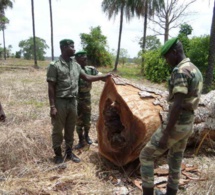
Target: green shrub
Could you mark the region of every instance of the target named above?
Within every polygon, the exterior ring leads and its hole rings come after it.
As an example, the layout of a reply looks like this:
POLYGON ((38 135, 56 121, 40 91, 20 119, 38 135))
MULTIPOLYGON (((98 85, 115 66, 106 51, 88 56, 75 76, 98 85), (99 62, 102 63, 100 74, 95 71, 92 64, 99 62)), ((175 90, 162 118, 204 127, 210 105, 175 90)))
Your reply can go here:
POLYGON ((205 36, 198 37, 194 37, 191 39, 190 40, 190 48, 187 54, 187 55, 190 59, 200 70, 203 74, 205 74, 208 64, 208 56, 209 46, 210 36, 208 35, 203 35, 205 36))
POLYGON ((160 56, 160 51, 158 50, 152 50, 154 51, 149 51, 143 54, 144 56, 144 72, 146 79, 147 79, 153 82, 160 83, 167 80, 168 75, 169 77, 170 72, 170 68, 166 63, 164 59, 160 56))

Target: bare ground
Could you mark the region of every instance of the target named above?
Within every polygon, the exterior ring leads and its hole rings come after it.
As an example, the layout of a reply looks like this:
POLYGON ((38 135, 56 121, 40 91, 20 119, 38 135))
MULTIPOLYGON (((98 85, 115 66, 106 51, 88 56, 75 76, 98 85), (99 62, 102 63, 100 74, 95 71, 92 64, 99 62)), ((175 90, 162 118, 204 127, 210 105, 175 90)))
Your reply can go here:
MULTIPOLYGON (((52 162, 53 154, 51 146, 51 126, 49 114, 49 108, 47 92, 46 73, 45 69, 36 70, 29 68, 27 69, 11 69, 0 72, 0 101, 1 101, 7 116, 7 121, 0 124, 0 194, 15 195, 56 195, 83 195, 87 194, 104 195, 123 195, 127 194, 132 195, 138 195, 142 193, 138 186, 140 179, 139 171, 137 167, 131 166, 127 169, 126 167, 117 167, 112 164, 99 155, 97 145, 86 146, 83 150, 75 151, 82 161, 77 164, 70 161, 66 161, 62 165, 57 166, 52 162)), ((187 184, 181 186, 178 194, 191 195, 210 195, 214 194, 215 188, 215 179, 214 148, 210 149, 202 147, 201 151, 197 157, 192 154, 194 150, 188 149, 185 154, 184 164, 190 165, 198 167, 199 175, 195 178, 191 178, 187 184), (200 177, 205 181, 200 181, 200 177)), ((92 126, 90 134, 94 141, 97 139, 96 127, 96 123, 98 116, 98 107, 99 99, 104 83, 102 82, 97 82, 93 84, 92 97, 92 126)), ((165 158, 161 158, 157 163, 159 165, 166 163, 165 158)), ((75 145, 77 142, 77 135, 75 134, 75 145)), ((144 80, 143 84, 151 84, 144 80)), ((156 84, 155 87, 160 87, 156 84)))

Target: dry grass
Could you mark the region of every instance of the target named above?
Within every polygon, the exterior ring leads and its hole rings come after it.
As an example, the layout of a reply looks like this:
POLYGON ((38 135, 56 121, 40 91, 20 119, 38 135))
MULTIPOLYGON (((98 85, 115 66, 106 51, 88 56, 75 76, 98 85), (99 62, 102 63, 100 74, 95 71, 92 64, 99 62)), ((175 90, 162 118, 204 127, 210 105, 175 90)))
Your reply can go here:
MULTIPOLYGON (((0 194, 29 195, 36 195, 40 194, 47 195, 68 195, 66 194, 79 195, 92 194, 99 195, 126 194, 135 195, 141 194, 141 191, 132 183, 132 179, 139 179, 139 175, 131 175, 121 167, 116 167, 100 156, 96 144, 74 152, 83 160, 78 164, 66 161, 62 166, 55 166, 52 161, 53 153, 51 146, 51 139, 50 135, 51 129, 47 91, 46 74, 45 68, 37 70, 29 68, 29 64, 26 64, 27 69, 0 69, 0 98, 7 116, 7 121, 0 124, 0 194), (124 190, 124 192, 119 193, 119 189, 124 190)), ((198 156, 190 158, 192 152, 187 151, 184 161, 189 164, 198 165, 203 177, 207 177, 207 181, 192 181, 187 184, 184 189, 180 189, 178 194, 191 195, 197 194, 202 195, 212 195, 215 190, 215 173, 214 156, 209 156, 201 154, 198 156)), ((98 116, 98 107, 99 99, 104 83, 102 82, 93 83, 92 98, 93 102, 92 106, 93 110, 92 119, 91 137, 95 140, 97 136, 95 127, 98 116)), ((2 66, 8 66, 16 62, 7 62, 2 66)), ((77 135, 75 135, 75 145, 77 142, 77 135)))

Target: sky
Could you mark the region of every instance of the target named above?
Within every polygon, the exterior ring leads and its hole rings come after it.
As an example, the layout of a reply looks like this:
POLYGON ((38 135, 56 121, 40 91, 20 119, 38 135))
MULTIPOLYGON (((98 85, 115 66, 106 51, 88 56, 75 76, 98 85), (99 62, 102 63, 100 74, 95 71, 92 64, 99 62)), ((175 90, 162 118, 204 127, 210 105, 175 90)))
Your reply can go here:
MULTIPOLYGON (((116 52, 118 43, 119 23, 119 15, 109 20, 106 14, 102 12, 101 4, 102 0, 52 0, 54 35, 54 54, 56 57, 60 55, 59 41, 65 38, 71 38, 75 43, 75 47, 76 51, 83 49, 80 42, 80 33, 90 33, 90 28, 100 26, 103 34, 107 37, 107 40, 110 52, 113 48, 116 52)), ((10 21, 5 32, 6 46, 11 45, 13 54, 21 49, 17 46, 21 40, 25 40, 33 36, 32 23, 31 0, 15 0, 12 10, 8 8, 5 12, 6 16, 10 21)), ((198 0, 191 6, 190 11, 195 13, 190 16, 186 19, 187 23, 192 26, 193 30, 191 37, 194 36, 209 35, 212 20, 213 6, 213 1, 210 1, 210 5, 208 0, 198 0)), ((49 0, 34 0, 34 5, 36 36, 44 39, 50 48, 46 50, 46 56, 51 56, 50 18, 49 5, 49 0)), ((143 33, 143 19, 134 18, 129 22, 124 20, 121 44, 121 48, 127 49, 129 57, 136 57, 140 49, 138 42, 143 33)), ((178 35, 179 29, 175 29, 169 34, 173 37, 178 35)), ((3 43, 2 32, 0 32, 0 43, 3 43)), ((148 30, 146 35, 153 35, 152 31, 148 30)), ((159 37, 162 43, 163 45, 163 37, 159 37)))

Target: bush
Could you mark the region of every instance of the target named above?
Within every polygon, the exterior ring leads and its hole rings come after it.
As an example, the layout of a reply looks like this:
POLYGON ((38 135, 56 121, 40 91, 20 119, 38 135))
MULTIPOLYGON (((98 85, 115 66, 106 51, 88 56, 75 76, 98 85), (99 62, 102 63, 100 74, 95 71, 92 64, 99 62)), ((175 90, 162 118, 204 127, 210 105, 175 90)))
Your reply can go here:
POLYGON ((143 54, 144 56, 144 71, 146 78, 147 79, 153 82, 162 83, 160 82, 166 81, 170 73, 170 67, 166 64, 164 59, 160 56, 160 51, 158 50, 152 50, 154 51, 149 51, 143 54))
POLYGON ((190 40, 190 48, 187 55, 190 59, 200 70, 203 74, 204 75, 206 71, 208 64, 208 57, 209 45, 210 37, 209 35, 205 35, 205 36, 198 37, 194 37, 191 39, 190 40))
POLYGON ((16 51, 15 55, 15 59, 16 58, 20 59, 21 57, 21 51, 16 51))

